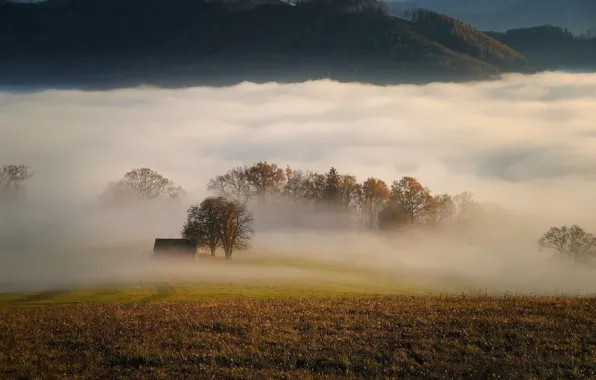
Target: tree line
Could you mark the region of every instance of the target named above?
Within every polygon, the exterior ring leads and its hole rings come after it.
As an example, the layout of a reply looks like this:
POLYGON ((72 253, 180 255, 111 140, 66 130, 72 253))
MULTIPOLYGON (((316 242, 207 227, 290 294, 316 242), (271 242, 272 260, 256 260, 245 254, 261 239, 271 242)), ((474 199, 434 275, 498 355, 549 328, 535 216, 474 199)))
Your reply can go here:
POLYGON ((438 225, 456 221, 464 222, 482 213, 482 209, 469 192, 453 195, 444 193, 434 194, 413 177, 406 176, 389 184, 380 178, 370 177, 359 183, 354 175, 340 172, 332 166, 326 173, 296 169, 287 166, 283 168, 274 163, 259 162, 252 165, 239 166, 213 178, 208 183, 208 189, 221 196, 241 202, 254 202, 261 207, 280 202, 292 204, 299 203, 312 209, 350 213, 357 215, 363 227, 369 229, 391 229, 409 225, 438 225))
MULTIPOLYGON (((434 194, 413 177, 405 176, 389 185, 380 178, 370 177, 359 183, 354 175, 342 173, 332 166, 326 173, 283 167, 263 160, 251 165, 237 166, 209 180, 206 188, 215 194, 206 198, 202 202, 190 205, 180 233, 183 239, 196 239, 199 247, 207 248, 213 256, 219 248, 223 249, 226 259, 230 259, 235 250, 248 250, 254 231, 255 216, 250 210, 251 206, 263 208, 274 207, 282 203, 298 205, 303 210, 332 212, 356 215, 362 227, 369 230, 394 231, 411 226, 428 227, 440 227, 451 223, 462 224, 472 223, 486 212, 469 191, 453 195, 445 193, 434 194)), ((184 189, 169 179, 149 168, 136 168, 125 173, 121 179, 109 183, 99 197, 102 202, 112 205, 119 206, 134 200, 154 201, 161 200, 180 202, 189 196, 184 189)), ((537 243, 540 248, 556 251, 563 257, 580 262, 596 258, 596 237, 577 225, 552 227, 541 236, 537 243)), ((23 195, 23 183, 32 178, 34 174, 27 165, 0 165, 0 199, 16 199, 23 195)))

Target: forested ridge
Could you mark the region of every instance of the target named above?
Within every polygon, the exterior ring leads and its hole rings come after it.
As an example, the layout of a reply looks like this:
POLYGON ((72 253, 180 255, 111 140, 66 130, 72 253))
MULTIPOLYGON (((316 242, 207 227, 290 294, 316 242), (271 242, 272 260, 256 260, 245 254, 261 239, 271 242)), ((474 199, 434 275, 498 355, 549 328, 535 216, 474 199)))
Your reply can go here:
POLYGON ((447 16, 421 9, 402 14, 390 13, 385 2, 374 0, 308 0, 290 4, 279 0, 240 1, 173 0, 168 2, 152 0, 49 0, 36 4, 0 4, 0 64, 2 84, 78 84, 111 86, 115 87, 149 84, 168 87, 230 84, 246 81, 262 82, 266 81, 291 82, 327 78, 335 80, 388 84, 450 80, 486 79, 504 72, 528 72, 548 68, 550 64, 590 65, 596 56, 593 40, 574 38, 552 41, 552 29, 526 29, 504 34, 479 31, 464 23, 447 16), (542 42, 526 44, 527 37, 537 33, 542 42))

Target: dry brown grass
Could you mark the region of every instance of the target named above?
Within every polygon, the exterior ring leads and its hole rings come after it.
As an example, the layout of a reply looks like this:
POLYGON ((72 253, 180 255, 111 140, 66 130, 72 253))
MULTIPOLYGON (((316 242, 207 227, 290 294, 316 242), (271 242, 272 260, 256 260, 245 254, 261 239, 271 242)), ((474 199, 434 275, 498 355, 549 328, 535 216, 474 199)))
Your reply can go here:
POLYGON ((485 297, 390 297, 204 300, 197 302, 181 302, 115 305, 99 304, 14 308, 0 308, 0 378, 218 378, 316 378, 320 377, 475 378, 596 378, 596 298, 485 297))

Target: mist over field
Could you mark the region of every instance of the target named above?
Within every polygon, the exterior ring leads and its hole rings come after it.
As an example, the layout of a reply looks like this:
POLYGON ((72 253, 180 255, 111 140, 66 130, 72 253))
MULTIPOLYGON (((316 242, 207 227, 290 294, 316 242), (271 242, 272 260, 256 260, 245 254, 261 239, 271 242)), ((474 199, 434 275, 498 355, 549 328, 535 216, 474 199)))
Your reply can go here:
POLYGON ((333 218, 311 218, 308 225, 293 223, 302 217, 300 210, 275 210, 256 220, 256 235, 249 255, 317 259, 369 268, 441 289, 463 281, 468 286, 500 292, 596 292, 594 270, 561 264, 547 252, 539 252, 535 240, 552 225, 575 224, 596 232, 596 74, 545 73, 531 76, 512 75, 496 81, 461 84, 400 85, 387 87, 319 81, 297 84, 243 84, 229 88, 192 88, 184 90, 145 88, 99 92, 52 90, 37 92, 0 92, 0 164, 19 163, 29 165, 36 174, 26 183, 27 201, 18 209, 4 205, 0 225, 9 241, 0 250, 0 291, 129 280, 153 280, 160 276, 224 279, 307 278, 301 270, 236 265, 227 267, 159 266, 146 259, 155 237, 178 237, 189 205, 204 199, 208 180, 236 166, 264 160, 280 165, 326 172, 332 165, 341 172, 354 174, 360 182, 376 176, 388 183, 412 175, 434 193, 471 191, 479 202, 496 205, 490 219, 462 233, 410 233, 388 237, 335 226, 333 218), (183 187, 190 197, 179 204, 133 204, 117 209, 102 208, 96 200, 107 184, 136 167, 150 167, 183 187))

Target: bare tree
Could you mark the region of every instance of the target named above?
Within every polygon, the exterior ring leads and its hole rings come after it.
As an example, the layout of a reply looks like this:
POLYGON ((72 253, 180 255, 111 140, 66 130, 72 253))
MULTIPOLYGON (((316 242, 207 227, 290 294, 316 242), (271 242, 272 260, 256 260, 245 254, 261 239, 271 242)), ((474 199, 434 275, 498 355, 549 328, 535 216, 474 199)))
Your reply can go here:
POLYGON ((122 179, 115 183, 110 183, 104 192, 103 197, 112 200, 120 200, 134 198, 149 200, 164 199, 177 200, 186 197, 186 192, 172 181, 164 177, 160 174, 148 168, 138 168, 127 172, 122 179))
POLYGON ((578 261, 585 260, 596 255, 596 238, 591 234, 586 232, 579 225, 573 225, 570 227, 565 226, 559 227, 552 227, 538 240, 538 244, 541 248, 552 249, 556 251, 564 257, 578 261))
POLYGON ((233 199, 244 202, 252 196, 253 192, 252 186, 248 179, 246 168, 241 167, 237 167, 230 170, 223 175, 219 175, 209 181, 208 186, 208 190, 214 191, 227 198, 233 199))
POLYGON ((225 197, 209 197, 202 201, 200 205, 194 205, 189 208, 187 212, 187 220, 183 226, 181 234, 182 238, 189 239, 196 239, 199 246, 205 246, 209 248, 211 256, 215 256, 216 249, 221 246, 221 235, 219 229, 219 218, 221 210, 225 207, 226 201, 225 197))
POLYGON ((482 208, 477 202, 473 200, 473 194, 469 192, 464 192, 454 196, 453 200, 454 200, 456 210, 455 213, 455 218, 457 222, 463 223, 467 223, 471 222, 475 219, 482 215, 484 210, 482 208))
POLYGON ((400 205, 412 224, 426 217, 432 210, 434 204, 432 195, 429 190, 421 185, 415 178, 406 176, 399 181, 394 181, 391 188, 391 202, 400 205))
POLYGON ((254 232, 252 225, 254 221, 254 217, 245 204, 237 201, 225 201, 222 208, 219 210, 218 223, 218 230, 220 234, 221 244, 224 250, 226 259, 231 259, 234 250, 246 250, 250 247, 249 243, 254 232))
POLYGON ((31 178, 33 174, 27 165, 2 165, 0 168, 0 196, 4 197, 7 196, 18 197, 22 186, 23 182, 31 178))

